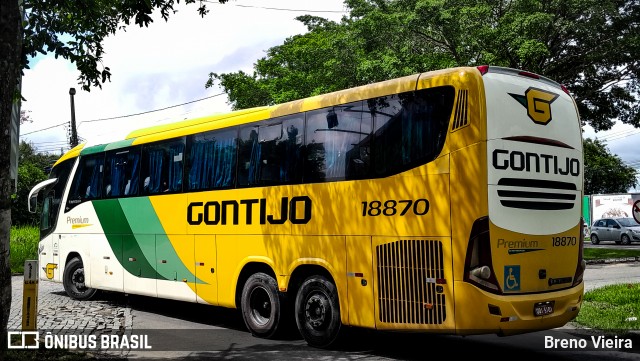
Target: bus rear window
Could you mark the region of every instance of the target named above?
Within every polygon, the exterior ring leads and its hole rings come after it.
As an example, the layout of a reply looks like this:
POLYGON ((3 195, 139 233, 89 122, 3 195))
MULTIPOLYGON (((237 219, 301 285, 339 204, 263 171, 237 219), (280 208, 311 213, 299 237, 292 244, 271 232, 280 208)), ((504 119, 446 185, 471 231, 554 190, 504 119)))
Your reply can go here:
POLYGON ((443 86, 371 99, 368 102, 368 109, 374 120, 374 166, 375 176, 391 175, 434 160, 440 153, 444 144, 453 107, 455 92, 453 86, 443 86))

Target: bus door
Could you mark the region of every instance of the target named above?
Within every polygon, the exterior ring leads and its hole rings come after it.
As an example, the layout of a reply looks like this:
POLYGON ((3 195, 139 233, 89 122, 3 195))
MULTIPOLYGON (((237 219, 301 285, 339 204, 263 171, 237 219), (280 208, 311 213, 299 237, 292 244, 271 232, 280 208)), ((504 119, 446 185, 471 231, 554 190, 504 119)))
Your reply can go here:
POLYGON ((375 324, 374 297, 373 291, 374 279, 372 262, 371 243, 371 237, 367 236, 346 236, 347 264, 347 282, 349 313, 349 325, 354 326, 374 328, 375 324))
POLYGON ((195 239, 195 274, 198 281, 196 284, 197 299, 198 303, 204 303, 214 305, 218 305, 217 283, 216 244, 216 240, 215 235, 194 235, 195 239))
POLYGON ((39 274, 39 278, 45 280, 60 279, 58 269, 58 263, 59 255, 54 262, 54 254, 59 252, 57 247, 58 243, 56 239, 56 247, 54 251, 54 236, 52 233, 56 222, 54 217, 57 217, 57 213, 54 208, 55 197, 55 193, 52 187, 57 181, 56 177, 44 181, 34 186, 29 195, 28 208, 29 212, 36 213, 38 193, 42 190, 43 196, 40 225, 40 241, 38 246, 39 274))

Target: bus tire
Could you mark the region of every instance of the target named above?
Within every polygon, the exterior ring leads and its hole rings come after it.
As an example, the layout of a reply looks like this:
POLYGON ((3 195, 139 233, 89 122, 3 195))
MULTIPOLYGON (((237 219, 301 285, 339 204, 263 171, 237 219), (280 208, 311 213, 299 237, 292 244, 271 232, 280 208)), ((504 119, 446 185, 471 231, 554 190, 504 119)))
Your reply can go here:
POLYGON ((281 301, 276 280, 272 277, 264 273, 257 273, 250 276, 244 285, 241 298, 241 309, 244 322, 246 326, 254 336, 265 338, 272 338, 277 332, 281 323, 281 301))
POLYGON ((298 290, 295 303, 295 317, 297 326, 299 331, 308 344, 313 347, 322 348, 328 348, 337 340, 341 330, 341 322, 339 301, 336 286, 330 281, 322 276, 311 276, 304 281, 298 290))
POLYGON ((85 287, 85 280, 84 267, 81 259, 77 257, 74 257, 66 264, 63 276, 63 285, 66 293, 72 298, 79 300, 88 300, 94 296, 97 290, 92 288, 85 287))

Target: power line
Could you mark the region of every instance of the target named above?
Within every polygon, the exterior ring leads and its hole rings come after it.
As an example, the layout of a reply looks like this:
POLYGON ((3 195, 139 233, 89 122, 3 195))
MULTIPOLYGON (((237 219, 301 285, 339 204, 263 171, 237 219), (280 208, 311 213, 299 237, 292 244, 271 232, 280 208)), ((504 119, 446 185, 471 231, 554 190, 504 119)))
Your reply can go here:
POLYGON ((615 136, 626 133, 636 130, 637 129, 633 128, 631 129, 623 129, 612 132, 603 136, 605 138, 615 136))
POLYGON ((640 134, 640 130, 639 130, 634 129, 630 130, 625 133, 608 135, 601 138, 598 138, 606 142, 622 139, 635 135, 640 134))
POLYGON ((35 145, 42 144, 48 144, 52 143, 56 144, 65 143, 66 145, 67 141, 65 140, 61 140, 59 141, 52 141, 36 142, 32 142, 32 144, 37 144, 35 145))
MULTIPOLYGON (((341 10, 317 10, 297 9, 279 8, 265 7, 248 5, 232 4, 223 4, 226 6, 232 6, 248 8, 254 8, 267 10, 282 11, 298 12, 321 13, 346 13, 349 11, 341 10)), ((204 2, 214 4, 223 5, 217 2, 210 1, 204 0, 204 2)))
POLYGON ((68 122, 64 122, 56 125, 41 129, 33 131, 26 133, 20 135, 20 137, 34 133, 50 129, 64 125, 68 124, 68 122))
MULTIPOLYGON (((173 108, 201 101, 219 96, 226 94, 223 92, 211 96, 179 104, 163 108, 142 112, 133 114, 117 116, 108 118, 95 119, 84 121, 79 122, 78 125, 84 123, 94 122, 108 120, 124 118, 140 115, 156 112, 173 108)), ((20 137, 28 135, 34 133, 54 128, 60 126, 69 124, 65 122, 53 126, 33 131, 26 133, 20 135, 20 137)))
POLYGON ((247 5, 233 4, 231 5, 233 6, 249 8, 255 8, 269 10, 283 11, 300 12, 321 13, 345 13, 348 11, 340 10, 339 11, 333 10, 317 10, 295 9, 279 8, 263 7, 247 5))
POLYGON ((142 112, 133 114, 104 118, 88 120, 79 122, 78 125, 85 123, 95 122, 109 120, 125 118, 135 116, 161 111, 181 106, 197 102, 215 97, 226 94, 223 92, 211 96, 192 101, 163 108, 142 112))

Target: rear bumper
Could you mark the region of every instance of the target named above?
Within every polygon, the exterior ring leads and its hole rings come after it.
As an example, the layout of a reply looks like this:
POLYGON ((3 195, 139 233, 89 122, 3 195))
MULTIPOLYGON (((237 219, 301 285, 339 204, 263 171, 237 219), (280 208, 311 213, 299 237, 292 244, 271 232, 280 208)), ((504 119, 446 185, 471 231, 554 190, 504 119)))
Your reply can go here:
POLYGON ((578 315, 580 308, 584 291, 584 282, 577 287, 541 294, 511 295, 497 295, 486 292, 468 283, 461 281, 456 281, 455 285, 456 295, 456 333, 464 335, 494 333, 501 335, 511 335, 525 333, 540 330, 550 329, 563 326, 578 315), (534 303, 554 301, 554 312, 546 316, 533 316, 534 303))

